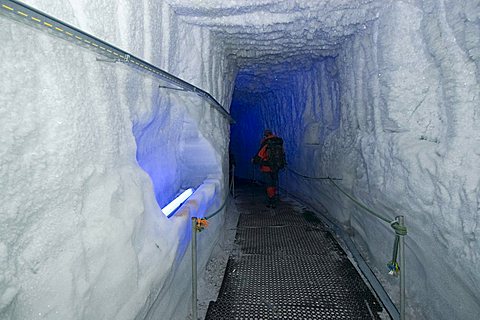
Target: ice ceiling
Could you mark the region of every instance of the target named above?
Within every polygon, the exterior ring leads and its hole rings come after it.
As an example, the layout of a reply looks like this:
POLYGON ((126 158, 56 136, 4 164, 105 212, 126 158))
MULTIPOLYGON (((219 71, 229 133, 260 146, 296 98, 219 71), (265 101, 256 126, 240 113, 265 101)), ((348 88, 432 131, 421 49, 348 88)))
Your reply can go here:
POLYGON ((237 80, 236 91, 256 92, 269 91, 288 81, 288 75, 281 71, 307 70, 312 62, 327 56, 334 56, 342 43, 350 36, 367 28, 368 24, 377 17, 379 8, 389 3, 389 1, 348 0, 322 1, 303 0, 295 1, 194 1, 168 0, 178 17, 188 23, 208 28, 216 39, 225 47, 228 58, 235 61, 240 71, 237 80))

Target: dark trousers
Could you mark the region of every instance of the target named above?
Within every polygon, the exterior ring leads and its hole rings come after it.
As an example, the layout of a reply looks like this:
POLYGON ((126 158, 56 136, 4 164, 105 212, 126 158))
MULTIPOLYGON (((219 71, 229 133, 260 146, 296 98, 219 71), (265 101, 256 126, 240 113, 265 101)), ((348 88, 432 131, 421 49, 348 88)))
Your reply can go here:
POLYGON ((276 202, 277 198, 278 175, 278 171, 274 171, 272 172, 263 172, 264 179, 266 186, 266 191, 268 203, 272 204, 276 202))

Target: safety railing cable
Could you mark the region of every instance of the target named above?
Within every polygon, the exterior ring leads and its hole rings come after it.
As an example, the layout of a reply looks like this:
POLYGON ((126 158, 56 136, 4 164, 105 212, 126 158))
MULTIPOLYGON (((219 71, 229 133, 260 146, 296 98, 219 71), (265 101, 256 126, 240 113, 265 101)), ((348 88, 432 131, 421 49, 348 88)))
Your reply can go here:
POLYGON ((197 245, 197 233, 202 231, 208 227, 208 220, 209 220, 221 212, 226 206, 231 198, 230 193, 234 193, 234 189, 233 177, 229 184, 229 188, 226 190, 223 203, 218 209, 202 218, 194 217, 191 218, 192 228, 192 239, 191 243, 192 251, 192 319, 197 320, 198 315, 197 306, 197 245))
POLYGON ((328 176, 324 177, 312 177, 299 173, 296 171, 292 169, 287 166, 286 169, 291 172, 298 176, 308 179, 315 180, 343 180, 340 178, 333 178, 328 176))
POLYGON ((208 220, 209 220, 215 216, 223 210, 227 204, 229 199, 230 199, 229 195, 227 194, 223 203, 216 211, 210 214, 203 219, 208 220))
POLYGON ((315 180, 327 180, 332 183, 335 188, 348 198, 356 205, 377 218, 389 224, 395 233, 395 237, 392 258, 392 260, 387 263, 390 275, 400 276, 400 319, 405 320, 405 304, 406 300, 405 285, 405 266, 404 243, 404 238, 407 234, 407 229, 404 220, 404 216, 397 216, 393 221, 389 219, 369 208, 340 187, 334 180, 343 180, 339 178, 323 177, 312 177, 301 174, 290 168, 286 169, 298 176, 308 179, 315 180), (400 264, 396 261, 400 255, 400 264))
POLYGON ((383 221, 390 224, 391 223, 391 219, 388 219, 379 214, 365 206, 361 202, 357 200, 352 196, 346 192, 336 184, 334 180, 329 178, 328 180, 342 193, 353 202, 358 206, 366 211, 371 214, 383 221))
MULTIPOLYGON (((205 100, 232 123, 233 119, 221 104, 207 92, 131 54, 98 38, 45 13, 16 0, 0 0, 0 13, 15 20, 48 32, 51 34, 83 47, 104 56, 114 62, 121 62, 129 66, 152 75, 161 80, 177 86, 179 90, 193 93, 205 100)), ((166 86, 158 86, 163 89, 166 86)), ((170 89, 177 89, 177 88, 167 87, 170 89)))

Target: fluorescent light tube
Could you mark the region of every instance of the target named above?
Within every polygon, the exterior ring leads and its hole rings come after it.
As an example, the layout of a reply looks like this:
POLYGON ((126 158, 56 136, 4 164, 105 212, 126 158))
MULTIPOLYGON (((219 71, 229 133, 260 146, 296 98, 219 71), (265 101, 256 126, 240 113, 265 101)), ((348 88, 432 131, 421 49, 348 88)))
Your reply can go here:
POLYGON ((172 216, 176 209, 186 201, 193 193, 193 188, 189 188, 182 193, 176 198, 166 206, 162 209, 163 212, 168 218, 172 216))

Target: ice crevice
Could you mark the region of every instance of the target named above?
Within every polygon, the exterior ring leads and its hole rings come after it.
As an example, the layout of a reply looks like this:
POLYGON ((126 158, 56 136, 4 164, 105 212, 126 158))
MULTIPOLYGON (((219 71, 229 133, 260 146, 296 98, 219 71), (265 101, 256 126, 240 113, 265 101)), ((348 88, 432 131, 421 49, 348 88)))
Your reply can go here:
MULTIPOLYGON (((189 271, 190 217, 204 215, 224 203, 228 176, 228 145, 236 158, 236 175, 250 180, 253 174, 250 159, 257 149, 262 130, 269 127, 285 140, 289 167, 309 177, 340 177, 340 186, 369 207, 391 218, 404 214, 409 231, 406 241, 407 267, 407 316, 412 319, 476 319, 480 313, 480 281, 478 276, 480 217, 480 108, 480 3, 475 0, 331 0, 325 1, 217 0, 113 1, 101 0, 30 0, 25 3, 80 28, 208 92, 231 112, 236 122, 231 127, 227 119, 194 94, 159 88, 158 80, 120 64, 98 62, 93 52, 0 15, 1 71, 0 124, 0 319, 187 319, 190 305, 189 271), (160 209, 188 186, 198 190, 172 219, 167 219, 160 209)), ((325 181, 308 180, 287 171, 281 174, 280 186, 335 221, 346 230, 393 300, 398 303, 398 280, 388 277, 385 264, 391 257, 392 230, 366 214, 325 181)), ((199 241, 199 271, 203 271, 211 252, 221 237, 225 214, 220 213, 199 241)))

